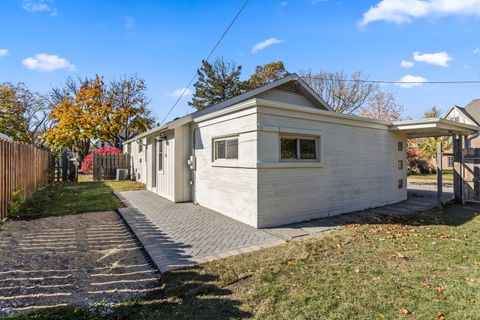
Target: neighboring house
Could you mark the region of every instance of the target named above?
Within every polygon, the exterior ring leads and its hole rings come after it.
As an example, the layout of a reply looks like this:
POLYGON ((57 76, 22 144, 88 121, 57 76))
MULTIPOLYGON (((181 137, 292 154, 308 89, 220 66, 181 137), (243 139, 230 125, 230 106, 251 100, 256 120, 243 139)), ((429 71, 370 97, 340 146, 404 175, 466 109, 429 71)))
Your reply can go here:
POLYGON ((124 151, 131 154, 136 179, 147 184, 147 189, 175 202, 194 202, 255 227, 268 227, 364 209, 398 202, 407 199, 406 178, 406 140, 413 137, 434 135, 469 134, 478 129, 473 126, 440 119, 430 119, 388 122, 335 113, 297 74, 284 78, 238 96, 211 107, 174 120, 124 142, 124 151))
MULTIPOLYGON (((445 114, 442 118, 449 120, 465 124, 480 126, 480 99, 473 100, 464 107, 463 108, 455 105, 450 108, 445 114)), ((464 147, 469 148, 480 148, 480 132, 476 132, 476 133, 465 138, 463 142, 464 147)), ((449 150, 443 150, 442 163, 442 169, 453 169, 453 152, 450 148, 449 150)), ((430 162, 431 166, 436 166, 436 162, 434 158, 430 162)))

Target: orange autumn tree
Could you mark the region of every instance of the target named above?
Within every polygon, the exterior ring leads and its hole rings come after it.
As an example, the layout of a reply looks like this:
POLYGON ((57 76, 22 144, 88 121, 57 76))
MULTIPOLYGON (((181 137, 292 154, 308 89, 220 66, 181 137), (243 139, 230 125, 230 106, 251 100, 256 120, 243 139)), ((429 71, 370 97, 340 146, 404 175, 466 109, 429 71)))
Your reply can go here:
POLYGON ((82 160, 89 152, 93 140, 98 138, 99 131, 103 121, 103 117, 110 112, 111 108, 109 101, 106 97, 104 85, 102 78, 98 75, 93 79, 85 79, 81 84, 78 90, 65 96, 62 101, 53 106, 50 116, 54 123, 53 127, 46 133, 46 139, 50 144, 53 149, 59 149, 68 148, 79 153, 80 160, 82 160))
POLYGON ((146 96, 146 86, 143 79, 136 76, 126 78, 106 84, 101 76, 97 75, 92 79, 81 80, 78 89, 75 81, 68 79, 64 88, 54 90, 52 97, 54 103, 50 117, 54 123, 52 129, 47 132, 46 138, 52 148, 57 149, 67 148, 79 152, 80 162, 89 153, 92 143, 99 139, 109 142, 113 146, 120 147, 121 141, 128 139, 134 135, 147 130, 153 125, 154 120, 148 107, 149 100, 146 96))

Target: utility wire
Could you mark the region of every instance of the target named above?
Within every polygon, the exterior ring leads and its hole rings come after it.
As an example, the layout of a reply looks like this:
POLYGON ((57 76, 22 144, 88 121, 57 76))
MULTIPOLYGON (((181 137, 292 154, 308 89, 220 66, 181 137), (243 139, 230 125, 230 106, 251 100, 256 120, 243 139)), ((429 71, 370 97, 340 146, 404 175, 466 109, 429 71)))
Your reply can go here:
MULTIPOLYGON (((233 19, 223 33, 213 48, 210 52, 205 60, 208 61, 214 52, 220 44, 227 34, 242 12, 246 6, 249 1, 250 0, 245 0, 243 4, 240 8, 236 14, 233 19)), ((163 124, 167 118, 174 109, 181 99, 182 99, 193 82, 197 77, 197 72, 195 72, 195 74, 192 78, 188 84, 183 90, 181 94, 165 116, 160 124, 163 124)))
POLYGON ((299 76, 304 79, 321 80, 327 81, 346 82, 359 82, 363 83, 386 84, 480 84, 480 80, 469 80, 447 81, 391 81, 377 80, 355 79, 339 79, 329 78, 310 76, 299 76))

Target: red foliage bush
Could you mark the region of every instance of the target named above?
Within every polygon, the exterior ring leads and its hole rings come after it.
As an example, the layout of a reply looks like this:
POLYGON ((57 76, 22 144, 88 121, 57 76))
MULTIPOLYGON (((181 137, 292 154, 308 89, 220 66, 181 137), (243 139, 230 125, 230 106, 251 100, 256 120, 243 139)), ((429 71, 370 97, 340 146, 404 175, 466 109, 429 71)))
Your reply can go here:
POLYGON ((93 163, 93 153, 104 154, 121 154, 123 153, 121 149, 113 147, 103 147, 90 153, 86 156, 82 162, 81 167, 81 169, 82 173, 87 174, 91 174, 93 171, 92 167, 93 163))

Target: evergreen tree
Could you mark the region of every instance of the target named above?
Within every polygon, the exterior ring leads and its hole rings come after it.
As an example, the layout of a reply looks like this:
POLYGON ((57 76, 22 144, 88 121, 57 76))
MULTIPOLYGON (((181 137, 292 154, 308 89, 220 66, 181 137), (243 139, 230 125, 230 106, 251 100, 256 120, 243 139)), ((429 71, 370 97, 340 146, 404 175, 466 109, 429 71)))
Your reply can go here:
POLYGON ((217 58, 213 65, 204 59, 202 62, 202 67, 197 70, 198 76, 198 81, 194 84, 195 90, 192 100, 189 104, 198 110, 201 110, 219 103, 242 93, 244 84, 240 79, 241 70, 241 66, 238 66, 233 62, 226 61, 222 58, 217 58))

